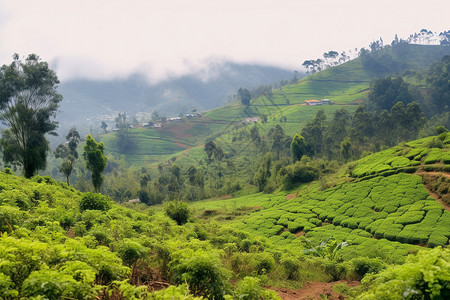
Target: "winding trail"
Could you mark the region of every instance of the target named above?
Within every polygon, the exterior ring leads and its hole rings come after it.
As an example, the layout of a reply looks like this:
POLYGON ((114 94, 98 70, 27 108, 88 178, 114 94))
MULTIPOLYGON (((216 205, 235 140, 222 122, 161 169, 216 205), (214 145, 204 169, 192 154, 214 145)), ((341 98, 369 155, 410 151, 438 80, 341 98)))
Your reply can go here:
MULTIPOLYGON (((450 211, 450 205, 443 201, 436 193, 432 191, 431 187, 428 185, 424 185, 431 197, 432 197, 437 201, 442 204, 445 210, 450 211)), ((414 174, 422 176, 424 175, 441 176, 441 175, 447 178, 450 178, 450 173, 446 172, 438 172, 434 171, 432 172, 427 172, 422 171, 414 173, 414 174)))
POLYGON ((304 300, 323 299, 322 297, 326 297, 325 299, 345 299, 345 296, 333 290, 333 286, 336 284, 346 284, 350 287, 354 287, 360 284, 360 281, 355 281, 339 280, 341 281, 329 282, 312 282, 305 284, 305 286, 300 289, 295 290, 291 289, 284 288, 266 287, 273 290, 284 300, 304 300))

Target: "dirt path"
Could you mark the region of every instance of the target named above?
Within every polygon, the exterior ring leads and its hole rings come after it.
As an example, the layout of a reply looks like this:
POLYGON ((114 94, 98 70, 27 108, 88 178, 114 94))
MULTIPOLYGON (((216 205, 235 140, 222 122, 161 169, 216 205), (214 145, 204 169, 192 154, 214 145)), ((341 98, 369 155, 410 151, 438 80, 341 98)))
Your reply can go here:
POLYGON ((286 196, 286 200, 289 200, 294 199, 298 196, 297 195, 296 193, 291 193, 293 194, 287 194, 286 196))
POLYGON ((295 290, 284 288, 276 288, 268 287, 276 292, 284 300, 309 300, 322 299, 321 295, 328 297, 324 299, 345 299, 345 296, 334 291, 332 288, 335 284, 344 283, 351 287, 355 287, 361 283, 358 281, 351 281, 341 280, 339 281, 326 283, 322 282, 313 282, 309 283, 302 288, 297 290, 295 290))
POLYGON ((450 206, 447 204, 435 193, 427 186, 425 184, 425 187, 429 193, 430 195, 431 196, 437 201, 442 204, 445 210, 450 211, 450 206))
MULTIPOLYGON (((450 211, 450 205, 449 205, 445 202, 434 192, 433 191, 429 185, 424 185, 431 197, 432 197, 437 201, 442 204, 445 210, 450 211)), ((437 176, 435 177, 443 176, 447 178, 450 178, 450 173, 446 172, 435 172, 437 171, 428 172, 420 171, 422 172, 418 172, 414 173, 414 174, 422 176, 424 175, 428 175, 437 176)))
POLYGON ((419 172, 415 172, 414 174, 422 176, 423 175, 428 175, 441 176, 441 175, 447 178, 450 178, 450 173, 448 172, 443 172, 433 171, 429 172, 423 171, 417 171, 419 172))

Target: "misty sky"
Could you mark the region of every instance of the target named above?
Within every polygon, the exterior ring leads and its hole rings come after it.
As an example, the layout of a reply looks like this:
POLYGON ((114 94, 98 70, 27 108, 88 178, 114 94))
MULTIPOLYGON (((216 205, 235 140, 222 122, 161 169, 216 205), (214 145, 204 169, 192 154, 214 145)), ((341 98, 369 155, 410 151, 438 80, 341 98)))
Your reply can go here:
POLYGON ((439 32, 450 29, 450 1, 446 0, 372 0, 310 1, 298 0, 221 0, 132 0, 0 0, 0 64, 10 63, 14 52, 21 54, 36 53, 55 68, 61 80, 79 77, 95 79, 122 77, 141 71, 154 80, 201 70, 209 62, 219 59, 282 66, 292 70, 298 70, 305 59, 319 58, 324 51, 333 50, 340 51, 368 46, 370 42, 381 37, 387 42, 392 41, 395 33, 404 38, 423 28, 439 32))

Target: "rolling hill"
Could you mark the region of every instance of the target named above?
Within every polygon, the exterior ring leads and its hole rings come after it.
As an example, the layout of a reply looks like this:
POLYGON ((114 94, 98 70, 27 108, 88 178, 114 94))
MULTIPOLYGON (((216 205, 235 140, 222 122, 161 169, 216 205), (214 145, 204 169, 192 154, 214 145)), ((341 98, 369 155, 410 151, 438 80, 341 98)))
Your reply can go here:
POLYGON ((440 248, 449 244, 450 213, 448 203, 439 203, 424 185, 421 177, 428 173, 440 172, 445 177, 449 169, 450 132, 404 144, 363 158, 346 166, 331 179, 336 184, 323 189, 318 181, 306 184, 293 191, 281 191, 274 194, 255 194, 194 202, 189 205, 194 215, 187 224, 180 224, 161 213, 161 208, 152 209, 140 204, 117 205, 100 194, 83 193, 47 177, 37 176, 31 179, 14 176, 8 168, 0 173, 0 295, 7 299, 42 297, 53 299, 64 297, 85 299, 113 297, 163 299, 196 299, 188 294, 222 299, 224 295, 239 299, 251 292, 269 299, 280 299, 273 291, 263 289, 261 285, 268 286, 283 296, 290 287, 293 293, 303 293, 299 288, 315 281, 338 283, 344 288, 338 292, 357 297, 363 292, 375 290, 381 282, 373 280, 351 290, 345 283, 402 270, 408 284, 388 293, 400 293, 423 282, 433 286, 433 293, 445 294, 448 290, 445 279, 450 275, 448 250, 440 248), (436 138, 443 142, 434 147, 436 138), (423 276, 423 270, 434 276, 423 276))
MULTIPOLYGON (((142 129, 130 130, 130 142, 137 146, 135 150, 126 153, 128 160, 134 164, 150 163, 162 159, 166 160, 174 156, 179 156, 183 159, 190 155, 198 158, 198 150, 186 151, 184 150, 204 144, 207 139, 219 138, 224 144, 230 144, 226 134, 235 128, 243 126, 243 121, 249 118, 267 115, 267 123, 257 122, 259 128, 262 133, 266 133, 271 128, 278 124, 284 129, 285 133, 292 136, 311 120, 319 109, 323 109, 329 119, 337 109, 345 108, 349 113, 353 113, 357 108, 355 104, 360 103, 366 96, 370 88, 370 82, 374 79, 385 76, 401 74, 411 69, 419 72, 425 69, 433 62, 450 53, 450 47, 401 44, 391 47, 385 48, 350 61, 338 66, 332 67, 300 79, 298 83, 285 86, 274 90, 272 97, 260 97, 252 100, 250 106, 244 106, 237 103, 232 103, 204 112, 204 117, 197 119, 186 119, 181 122, 169 122, 167 127, 160 129, 142 129), (336 105, 325 105, 318 107, 304 105, 304 101, 313 99, 329 99, 336 105)), ((120 155, 114 134, 109 134, 102 137, 109 152, 120 155)))
POLYGON ((102 120, 112 120, 120 111, 132 115, 139 113, 145 113, 149 114, 153 111, 158 111, 161 116, 171 117, 176 116, 181 112, 190 112, 193 108, 199 111, 217 107, 225 104, 228 96, 235 94, 239 87, 255 88, 261 85, 270 84, 293 77, 293 71, 275 67, 260 65, 240 64, 223 61, 210 62, 203 70, 179 77, 173 77, 159 82, 151 83, 143 74, 136 74, 129 77, 102 81, 75 79, 61 83, 58 89, 64 98, 58 116, 60 124, 59 132, 67 132, 70 127, 76 125, 80 131, 87 132, 90 126, 98 127, 102 120))

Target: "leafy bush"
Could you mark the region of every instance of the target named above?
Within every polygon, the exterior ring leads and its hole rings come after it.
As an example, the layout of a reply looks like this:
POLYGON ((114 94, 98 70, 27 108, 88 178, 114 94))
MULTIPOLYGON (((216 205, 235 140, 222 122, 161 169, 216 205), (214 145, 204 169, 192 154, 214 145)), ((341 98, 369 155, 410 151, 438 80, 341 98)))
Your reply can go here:
POLYGON ((265 289, 261 286, 260 279, 246 276, 239 284, 233 294, 233 300, 273 300, 282 299, 275 293, 277 292, 265 289))
POLYGON ((169 202, 165 208, 165 212, 167 216, 176 221, 178 225, 182 225, 188 222, 190 215, 190 211, 188 207, 187 203, 182 202, 177 200, 172 200, 174 201, 169 202))
POLYGON ((450 249, 444 249, 438 247, 428 251, 423 250, 418 252, 417 256, 410 255, 404 265, 390 267, 383 271, 377 275, 367 276, 361 282, 366 285, 370 284, 372 289, 356 298, 365 300, 378 299, 450 299, 450 249))
POLYGON ((95 210, 106 211, 110 209, 111 208, 111 204, 108 198, 100 194, 88 192, 83 194, 80 204, 80 209, 81 211, 90 210, 95 210))
POLYGON ((270 253, 266 252, 261 252, 263 253, 257 253, 254 258, 254 265, 256 270, 259 275, 264 274, 266 274, 273 270, 275 266, 275 261, 273 257, 270 253))
POLYGON ((290 280, 298 280, 300 276, 300 268, 301 266, 299 261, 293 257, 289 256, 285 256, 281 259, 280 263, 285 274, 287 279, 290 280))
POLYGON ((216 255, 202 251, 195 251, 189 254, 184 253, 182 259, 171 262, 171 267, 174 274, 174 281, 179 284, 187 283, 191 291, 194 295, 207 297, 211 299, 223 299, 229 286, 227 282, 228 276, 227 271, 223 267, 220 260, 216 255))
POLYGON ((147 249, 140 244, 132 241, 126 241, 126 242, 118 247, 118 251, 121 258, 125 265, 129 266, 130 267, 134 265, 139 259, 145 257, 147 253, 147 249))
POLYGON ((367 273, 378 273, 386 267, 384 263, 378 258, 357 257, 357 258, 352 259, 351 262, 354 268, 355 273, 359 275, 362 279, 367 273))
POLYGON ((169 286, 168 288, 152 293, 148 295, 148 298, 152 300, 169 300, 167 299, 176 300, 201 300, 205 298, 200 297, 196 297, 189 294, 189 289, 187 285, 183 284, 184 285, 174 286, 169 286))
POLYGON ((291 189, 300 183, 305 183, 313 181, 319 177, 319 171, 316 169, 308 165, 304 165, 301 161, 298 161, 294 164, 286 167, 280 171, 284 170, 284 174, 283 181, 285 189, 291 189))

